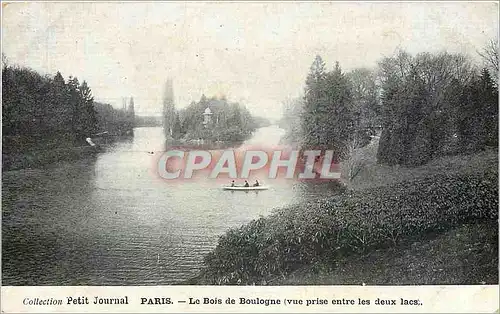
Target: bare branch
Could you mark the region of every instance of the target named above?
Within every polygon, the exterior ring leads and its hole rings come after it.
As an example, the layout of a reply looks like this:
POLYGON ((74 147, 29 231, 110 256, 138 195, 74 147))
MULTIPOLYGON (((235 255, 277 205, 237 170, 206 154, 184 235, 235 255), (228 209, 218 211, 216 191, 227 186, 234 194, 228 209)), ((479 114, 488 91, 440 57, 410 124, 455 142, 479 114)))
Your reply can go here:
POLYGON ((498 40, 490 40, 490 41, 486 47, 484 47, 482 51, 478 52, 478 54, 482 57, 484 61, 487 65, 494 73, 492 73, 495 78, 495 81, 498 77, 499 68, 498 55, 498 40))

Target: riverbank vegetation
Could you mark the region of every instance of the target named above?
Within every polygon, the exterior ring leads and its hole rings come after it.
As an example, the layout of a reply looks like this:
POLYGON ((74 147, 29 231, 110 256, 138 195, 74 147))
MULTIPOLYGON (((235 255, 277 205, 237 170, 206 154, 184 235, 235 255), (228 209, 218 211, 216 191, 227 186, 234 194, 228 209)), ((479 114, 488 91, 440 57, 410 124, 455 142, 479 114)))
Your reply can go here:
POLYGON ((381 165, 414 167, 423 165, 443 156, 458 156, 482 152, 486 149, 498 146, 498 62, 497 43, 493 41, 480 53, 484 63, 474 63, 473 59, 461 54, 423 52, 413 55, 401 50, 391 57, 382 58, 375 69, 358 68, 345 72, 341 69, 340 62, 336 62, 332 70, 328 71, 325 63, 320 56, 316 56, 305 81, 304 96, 283 103, 283 117, 279 125, 287 131, 281 141, 300 149, 311 149, 334 150, 334 162, 341 164, 342 181, 347 184, 361 174, 366 166, 373 163, 381 165))
MULTIPOLYGON (((195 279, 196 283, 209 284, 265 284, 278 280, 286 280, 290 274, 317 263, 334 268, 337 263, 344 263, 347 258, 361 258, 374 251, 382 249, 392 250, 426 235, 451 232, 465 224, 481 223, 494 226, 498 218, 498 175, 495 151, 479 157, 469 156, 470 161, 476 159, 483 166, 465 171, 460 170, 449 172, 444 165, 434 167, 434 172, 419 176, 419 168, 413 169, 414 178, 375 187, 347 191, 341 195, 280 208, 273 215, 255 220, 237 229, 231 230, 221 237, 215 250, 206 256, 204 269, 199 277, 195 279)), ((491 259, 499 252, 493 248, 491 259)), ((433 282, 438 285, 447 282, 433 282)))
POLYGON ((498 284, 498 222, 492 220, 479 222, 466 223, 442 233, 433 233, 407 238, 397 246, 373 250, 365 254, 347 256, 342 259, 333 261, 325 259, 301 268, 285 277, 278 277, 268 282, 269 285, 432 285, 448 284, 457 285, 498 284))
POLYGON ((381 59, 376 69, 363 68, 344 72, 337 61, 331 71, 326 70, 326 64, 320 56, 316 57, 307 76, 303 97, 285 102, 283 117, 280 125, 288 131, 283 141, 305 148, 312 147, 334 150, 338 162, 349 160, 354 149, 367 145, 374 136, 381 136, 376 159, 380 164, 414 166, 422 165, 439 156, 478 152, 489 146, 495 148, 498 144, 498 84, 492 71, 498 71, 498 63, 490 62, 482 67, 473 63, 470 58, 460 54, 440 53, 420 53, 414 56, 400 50, 395 56, 381 59))
POLYGON ((208 98, 203 94, 201 98, 198 102, 193 102, 185 108, 178 110, 171 104, 171 99, 167 98, 165 102, 165 127, 166 135, 174 139, 187 141, 201 139, 212 141, 233 142, 240 142, 248 139, 257 127, 265 126, 267 121, 263 118, 256 118, 252 116, 246 107, 236 103, 228 101, 225 97, 214 97, 208 98), (208 107, 210 112, 207 122, 205 118, 203 114, 208 107))
POLYGON ((86 138, 102 134, 109 136, 119 136, 131 133, 134 126, 133 98, 126 110, 117 110, 110 105, 94 101, 91 89, 85 80, 80 83, 77 77, 70 76, 66 81, 59 71, 55 76, 42 75, 31 69, 8 64, 4 57, 2 69, 2 143, 3 169, 28 167, 55 161, 59 159, 70 159, 77 158, 88 153, 86 138))
POLYGON ((415 270, 412 279, 396 276, 390 284, 461 284, 498 283, 498 225, 498 84, 491 74, 491 69, 498 71, 498 60, 479 66, 463 55, 445 53, 420 53, 414 56, 400 50, 395 56, 383 58, 376 69, 358 69, 345 73, 337 62, 330 72, 319 55, 315 58, 305 82, 304 97, 286 101, 281 126, 287 130, 283 142, 302 149, 315 148, 334 150, 334 161, 340 163, 345 190, 341 195, 292 205, 279 209, 272 215, 255 220, 222 236, 216 248, 206 256, 203 271, 190 283, 205 284, 330 284, 328 277, 337 279, 334 284, 361 283, 382 284, 388 281, 383 276, 392 268, 390 261, 396 259, 407 269, 415 270), (449 261, 432 262, 432 256, 406 260, 401 256, 411 256, 422 252, 411 243, 439 251, 433 256, 474 261, 482 265, 449 261), (346 265, 360 259, 359 268, 375 258, 388 262, 377 265, 372 277, 358 269, 346 265), (439 277, 412 263, 436 265, 439 277), (471 271, 475 275, 456 277, 457 264, 464 265, 460 272, 471 271), (489 228, 473 234, 473 228, 489 228), (444 250, 436 245, 450 246, 454 249, 444 250), (477 243, 476 239, 484 239, 485 243, 477 243), (467 251, 475 256, 466 257, 467 251))
POLYGON ((136 116, 135 119, 135 126, 138 127, 161 127, 163 126, 162 122, 162 118, 159 116, 136 116))

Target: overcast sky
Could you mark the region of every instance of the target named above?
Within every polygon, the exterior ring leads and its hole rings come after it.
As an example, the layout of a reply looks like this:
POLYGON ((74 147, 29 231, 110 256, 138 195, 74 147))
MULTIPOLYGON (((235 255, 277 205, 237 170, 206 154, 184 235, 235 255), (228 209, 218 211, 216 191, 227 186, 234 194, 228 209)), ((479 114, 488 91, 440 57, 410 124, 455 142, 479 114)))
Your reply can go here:
POLYGON ((229 100, 245 104, 253 113, 270 117, 279 117, 282 103, 286 98, 298 96, 303 90, 305 78, 315 55, 321 55, 330 69, 337 59, 345 70, 364 66, 373 67, 381 57, 391 55, 400 47, 412 52, 445 50, 466 53, 475 58, 476 51, 498 35, 498 4, 491 2, 443 3, 313 3, 309 2, 239 3, 127 3, 13 3, 3 7, 2 36, 3 51, 10 63, 28 66, 45 74, 54 74, 59 70, 67 80, 70 74, 88 82, 96 99, 120 107, 122 97, 134 97, 137 112, 141 114, 160 112, 164 84, 168 77, 173 78, 176 104, 180 108, 199 99, 202 93, 208 96, 225 94, 229 100))

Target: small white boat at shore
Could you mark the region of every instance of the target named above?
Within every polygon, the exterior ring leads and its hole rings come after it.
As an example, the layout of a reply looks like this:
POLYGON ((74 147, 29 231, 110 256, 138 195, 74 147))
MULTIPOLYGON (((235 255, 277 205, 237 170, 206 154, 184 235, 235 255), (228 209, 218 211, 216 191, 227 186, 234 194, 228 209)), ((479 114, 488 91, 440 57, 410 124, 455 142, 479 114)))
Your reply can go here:
POLYGON ((251 186, 247 187, 243 186, 223 186, 222 188, 225 190, 239 191, 243 191, 262 190, 266 190, 270 188, 267 186, 251 186))

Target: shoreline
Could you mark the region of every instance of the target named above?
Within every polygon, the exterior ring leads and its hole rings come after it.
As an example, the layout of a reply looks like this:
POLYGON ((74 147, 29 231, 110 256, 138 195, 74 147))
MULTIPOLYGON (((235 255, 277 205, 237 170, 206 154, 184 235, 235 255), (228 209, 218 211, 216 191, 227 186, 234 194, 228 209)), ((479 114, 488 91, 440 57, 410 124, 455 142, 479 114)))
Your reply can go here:
MULTIPOLYGON (((444 158, 428 165, 411 169, 392 169, 392 180, 382 185, 377 181, 370 189, 364 184, 350 187, 344 194, 306 203, 286 207, 280 212, 227 231, 221 237, 215 249, 205 256, 202 270, 195 276, 180 283, 188 285, 274 285, 330 284, 361 284, 370 273, 361 274, 363 267, 374 267, 378 274, 371 277, 374 284, 477 284, 481 282, 498 283, 498 269, 492 264, 498 264, 498 172, 497 149, 466 156, 444 158), (413 269, 408 276, 413 278, 414 282, 403 277, 387 282, 387 265, 374 266, 378 260, 392 261, 399 258, 401 268, 413 269), (436 266, 439 276, 432 276, 425 266, 415 269, 413 262, 417 261, 422 265, 435 265, 434 255, 425 256, 426 251, 442 255, 441 266, 436 266), (365 260, 358 270, 348 267, 358 260, 365 260), (479 260, 488 261, 482 267, 488 271, 476 270, 479 260), (467 257, 469 249, 477 251, 473 257, 467 257), (463 271, 460 276, 455 276, 453 268, 463 271), (400 172, 403 180, 395 180, 400 172), (415 260, 400 258, 409 255, 415 260), (474 272, 475 276, 467 276, 467 272, 474 272), (476 243, 484 243, 484 248, 476 243), (479 280, 482 276, 488 279, 479 280)), ((376 165, 377 170, 388 176, 387 167, 376 165)))
POLYGON ((41 147, 33 148, 30 150, 4 153, 2 150, 2 172, 13 171, 34 168, 42 168, 60 162, 65 162, 83 159, 94 156, 101 152, 105 151, 107 146, 117 142, 121 139, 129 138, 131 134, 124 134, 120 135, 109 135, 104 140, 98 137, 91 139, 95 142, 95 146, 91 146, 86 143, 80 146, 41 147))
MULTIPOLYGON (((278 276, 266 282, 263 286, 344 285, 446 285, 452 284, 465 285, 473 285, 498 284, 498 221, 485 221, 460 225, 443 232, 436 232, 408 238, 395 247, 384 247, 360 254, 353 254, 334 261, 325 259, 300 268, 286 276, 278 276), (479 242, 487 245, 487 252, 477 252, 479 242), (453 261, 446 266, 448 260, 453 261)), ((175 285, 213 285, 206 282, 201 273, 196 276, 175 285)))
POLYGON ((33 168, 41 168, 59 162, 77 160, 93 156, 102 151, 102 147, 98 146, 82 146, 78 147, 62 148, 55 149, 34 151, 23 153, 2 154, 2 172, 12 171, 33 168))

